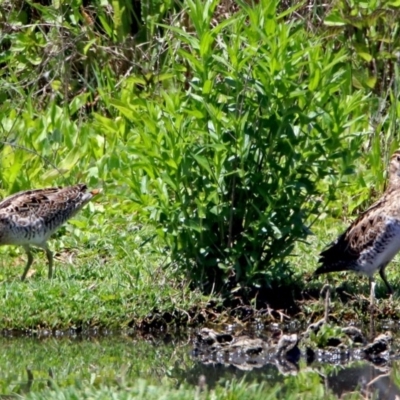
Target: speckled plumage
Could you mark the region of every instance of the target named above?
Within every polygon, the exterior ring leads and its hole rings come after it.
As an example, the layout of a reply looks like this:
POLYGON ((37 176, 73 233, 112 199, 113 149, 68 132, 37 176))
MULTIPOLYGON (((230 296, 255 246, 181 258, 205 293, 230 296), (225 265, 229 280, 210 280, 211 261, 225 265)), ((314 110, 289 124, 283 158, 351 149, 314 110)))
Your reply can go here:
POLYGON ((52 254, 47 245, 47 241, 52 234, 65 222, 75 214, 99 192, 99 190, 94 190, 88 193, 86 184, 78 184, 73 186, 62 188, 51 188, 23 191, 12 195, 0 202, 0 245, 19 245, 23 246, 28 256, 28 261, 21 279, 24 280, 33 261, 33 257, 29 247, 32 245, 45 249, 49 264, 49 278, 52 278, 52 271, 53 259, 52 254))
MULTIPOLYGON (((389 293, 394 293, 385 276, 385 268, 388 264, 400 250, 400 151, 396 151, 391 157, 389 165, 389 172, 387 188, 381 198, 359 216, 337 240, 321 253, 319 261, 322 265, 315 271, 314 275, 338 271, 354 271, 368 276, 372 287, 374 273, 379 272, 388 289, 389 293)), ((371 288, 371 299, 373 296, 373 288, 371 288)))

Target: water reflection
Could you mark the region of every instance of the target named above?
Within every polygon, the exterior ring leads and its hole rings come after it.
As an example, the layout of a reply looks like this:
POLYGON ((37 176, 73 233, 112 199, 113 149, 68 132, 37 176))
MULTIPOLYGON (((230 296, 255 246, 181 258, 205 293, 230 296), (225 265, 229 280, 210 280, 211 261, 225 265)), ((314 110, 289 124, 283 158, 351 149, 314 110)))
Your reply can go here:
POLYGON ((247 333, 240 331, 236 333, 220 332, 207 328, 199 330, 194 340, 193 358, 199 362, 188 378, 192 385, 201 378, 202 384, 212 388, 232 377, 251 382, 270 383, 281 385, 279 393, 288 394, 295 392, 301 385, 301 380, 305 375, 312 376, 322 385, 326 392, 332 393, 341 398, 345 394, 360 394, 366 398, 373 394, 373 398, 390 399, 400 399, 400 390, 393 376, 391 367, 398 367, 398 349, 392 344, 394 335, 389 331, 379 335, 369 342, 365 338, 360 329, 355 327, 346 327, 339 331, 328 327, 325 332, 329 334, 325 341, 325 348, 317 348, 313 340, 309 340, 308 329, 300 334, 285 334, 281 331, 275 335, 264 335, 262 340, 258 332, 251 331, 247 333), (362 340, 355 340, 359 335, 362 340))
POLYGON ((399 386, 395 385, 390 375, 390 368, 378 368, 373 365, 366 363, 361 363, 360 365, 350 366, 346 367, 331 374, 325 379, 326 387, 329 389, 340 398, 345 394, 354 392, 361 393, 364 398, 370 398, 372 397, 384 400, 399 399, 400 397, 400 391, 399 386))
POLYGON ((386 400, 398 400, 400 397, 400 388, 393 380, 390 367, 378 367, 366 361, 355 361, 346 366, 340 365, 334 366, 330 366, 316 362, 299 366, 299 364, 281 360, 274 363, 269 363, 261 367, 259 366, 250 372, 239 369, 233 366, 223 366, 222 364, 206 365, 199 363, 187 376, 188 382, 194 385, 201 380, 210 388, 213 388, 221 382, 226 381, 233 377, 239 380, 244 380, 248 382, 269 382, 282 385, 282 393, 286 391, 285 384, 289 383, 285 377, 289 372, 295 380, 295 375, 299 372, 318 375, 321 383, 324 387, 326 392, 332 393, 339 398, 352 393, 360 393, 364 399, 372 398, 386 400), (287 368, 288 363, 292 368, 287 368), (327 373, 325 369, 331 370, 327 373))
POLYGON ((167 376, 169 371, 176 360, 180 360, 181 365, 184 365, 184 360, 189 359, 186 341, 182 342, 179 338, 174 339, 168 336, 161 338, 152 338, 117 336, 87 338, 83 339, 78 337, 58 339, 52 338, 39 339, 35 338, 0 338, 0 398, 8 398, 7 396, 30 392, 35 392, 48 389, 53 383, 57 387, 104 385, 118 386, 123 382, 130 382, 139 378, 143 378, 150 383, 158 383, 160 378, 167 376))
MULTIPOLYGON (((45 340, 18 338, 0 338, 0 366, 0 399, 12 399, 29 392, 36 392, 53 387, 66 387, 76 385, 114 385, 118 387, 131 384, 139 378, 143 378, 155 384, 160 384, 162 379, 168 379, 178 385, 184 383, 194 386, 212 389, 231 380, 262 383, 267 389, 279 387, 279 394, 292 393, 303 384, 305 377, 311 377, 312 384, 320 385, 327 392, 340 398, 349 393, 359 394, 366 398, 393 399, 400 398, 399 380, 396 374, 400 366, 392 350, 390 358, 382 358, 382 364, 378 365, 357 357, 358 352, 332 352, 328 355, 321 353, 308 357, 305 351, 288 352, 278 357, 267 352, 259 351, 257 347, 249 346, 247 355, 238 351, 233 359, 229 354, 221 354, 213 360, 202 358, 194 352, 190 337, 176 338, 169 336, 164 338, 115 336, 104 338, 99 337, 92 339, 59 339, 49 338, 45 340)), ((250 342, 252 346, 258 343, 250 342)))

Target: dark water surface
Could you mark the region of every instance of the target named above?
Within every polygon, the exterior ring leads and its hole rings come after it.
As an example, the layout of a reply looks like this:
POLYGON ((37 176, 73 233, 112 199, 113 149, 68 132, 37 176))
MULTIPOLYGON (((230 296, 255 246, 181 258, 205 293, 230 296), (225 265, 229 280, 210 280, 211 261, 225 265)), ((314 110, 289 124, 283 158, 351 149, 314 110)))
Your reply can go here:
POLYGON ((223 359, 204 362, 193 350, 193 333, 177 336, 152 336, 111 334, 103 336, 82 337, 74 336, 60 338, 48 337, 0 337, 0 398, 6 398, 11 394, 23 394, 29 392, 38 392, 49 387, 85 386, 106 384, 117 386, 122 383, 129 383, 141 377, 156 385, 163 379, 167 379, 177 386, 182 383, 195 386, 203 381, 209 389, 235 379, 250 382, 261 382, 272 389, 279 385, 282 395, 298 390, 305 378, 314 379, 317 384, 322 384, 325 391, 340 398, 347 393, 358 393, 365 398, 390 399, 400 398, 400 361, 393 350, 390 357, 373 362, 360 359, 355 352, 345 352, 318 357, 311 361, 303 354, 295 360, 264 358, 262 363, 242 362, 236 360, 236 365, 223 359))

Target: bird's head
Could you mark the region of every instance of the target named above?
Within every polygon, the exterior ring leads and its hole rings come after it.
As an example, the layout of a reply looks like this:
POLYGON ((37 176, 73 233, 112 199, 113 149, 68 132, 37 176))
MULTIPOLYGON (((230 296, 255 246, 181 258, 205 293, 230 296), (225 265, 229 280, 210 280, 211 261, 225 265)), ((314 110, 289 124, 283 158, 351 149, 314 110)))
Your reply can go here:
POLYGON ((393 154, 390 159, 389 168, 389 187, 400 187, 400 150, 396 150, 393 154))

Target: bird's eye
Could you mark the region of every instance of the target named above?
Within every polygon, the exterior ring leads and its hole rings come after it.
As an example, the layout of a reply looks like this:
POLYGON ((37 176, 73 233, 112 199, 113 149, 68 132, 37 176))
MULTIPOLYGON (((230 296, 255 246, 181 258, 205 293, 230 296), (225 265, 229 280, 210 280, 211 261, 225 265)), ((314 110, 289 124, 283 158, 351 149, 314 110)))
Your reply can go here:
POLYGON ((396 158, 399 163, 400 161, 400 155, 397 155, 397 158, 396 158))

